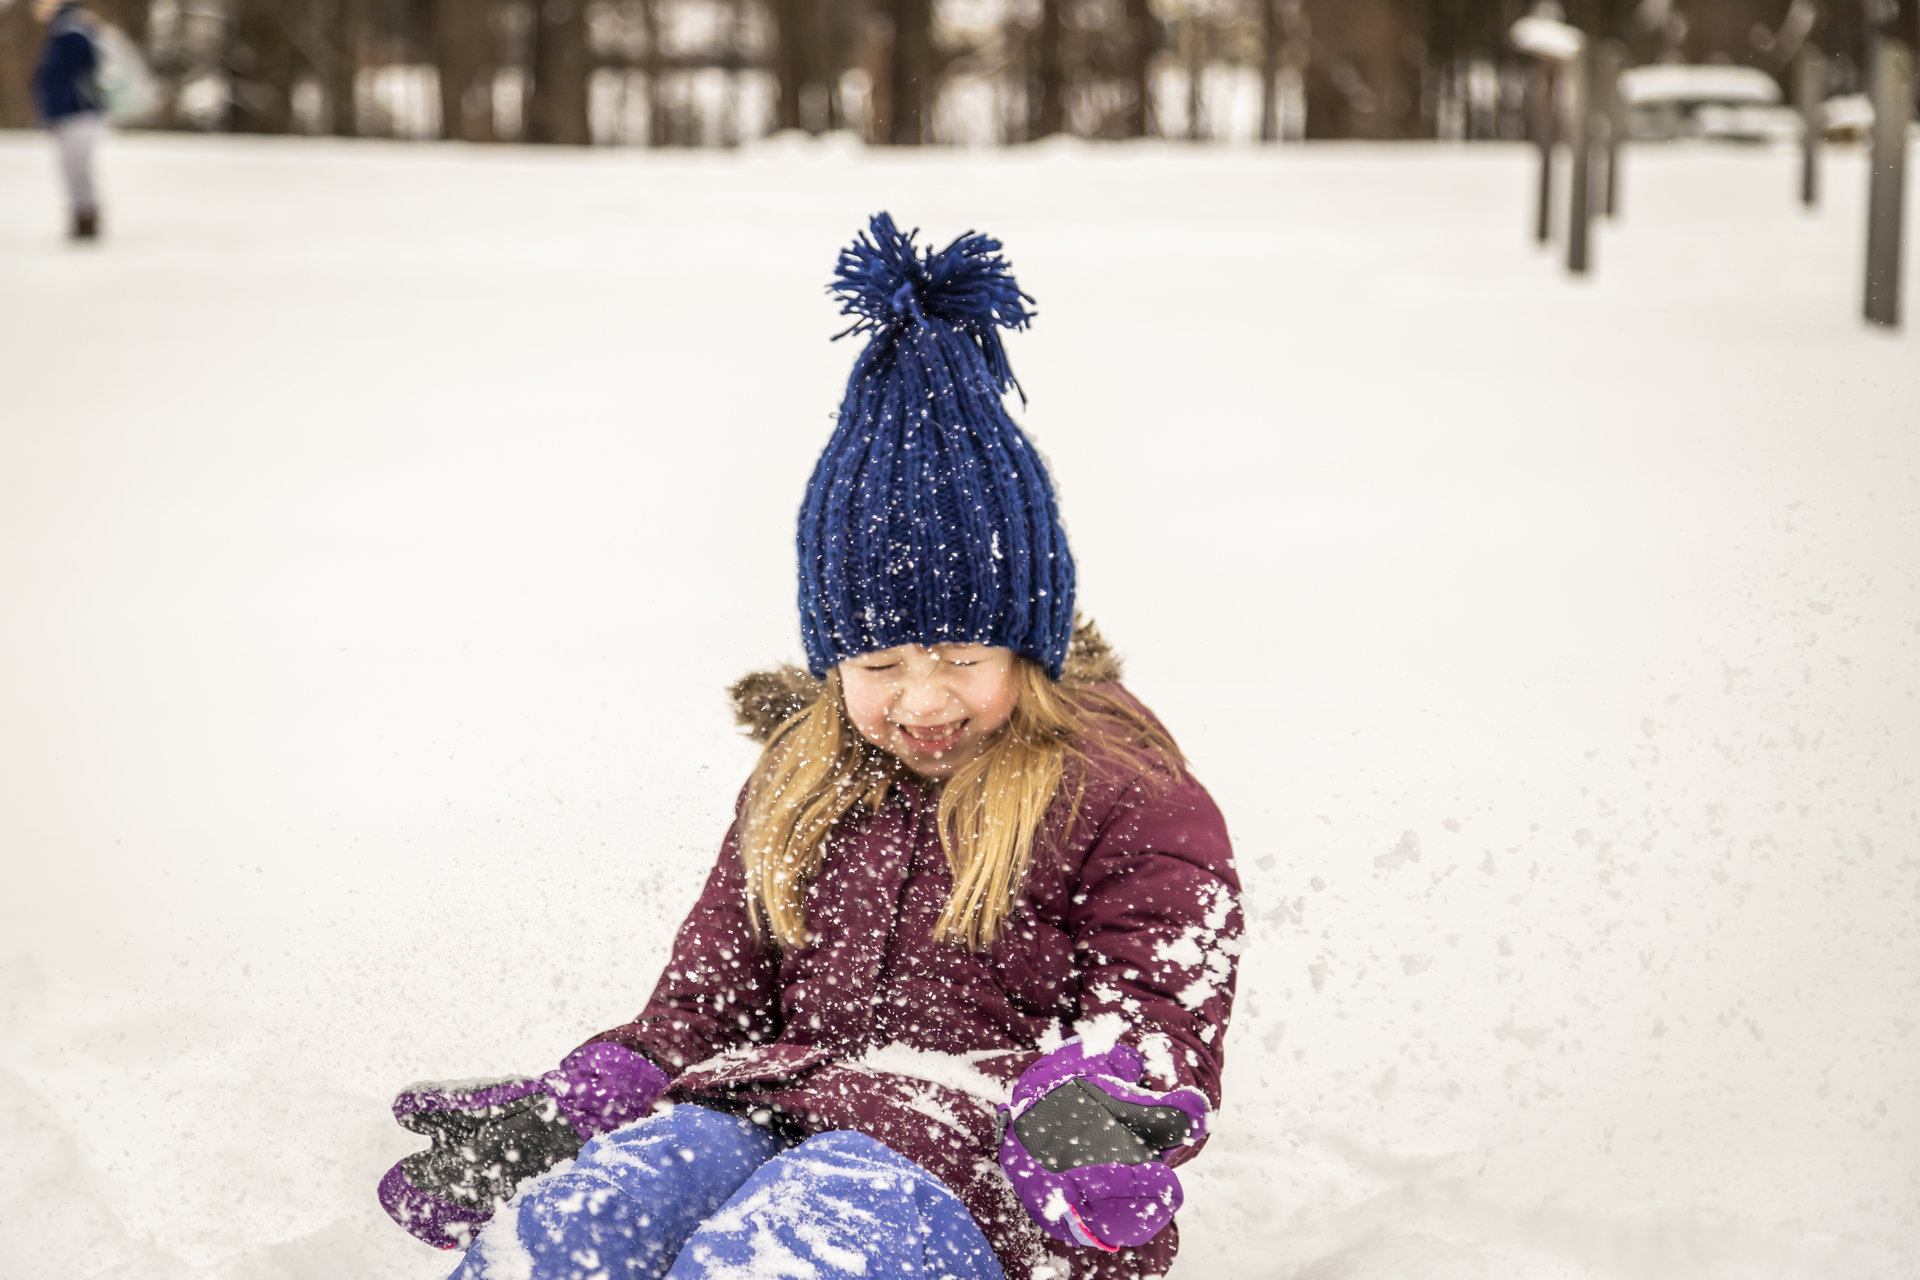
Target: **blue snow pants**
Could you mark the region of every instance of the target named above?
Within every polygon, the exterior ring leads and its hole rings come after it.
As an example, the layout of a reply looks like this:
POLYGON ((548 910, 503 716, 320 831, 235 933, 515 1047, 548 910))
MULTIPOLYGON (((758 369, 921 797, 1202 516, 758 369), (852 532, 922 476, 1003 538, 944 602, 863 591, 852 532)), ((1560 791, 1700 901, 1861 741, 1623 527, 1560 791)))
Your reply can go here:
POLYGON ((987 1240, 956 1196, 924 1169, 864 1134, 842 1130, 817 1135, 794 1147, 750 1120, 684 1104, 588 1142, 570 1168, 532 1181, 485 1226, 449 1280, 726 1280, 731 1277, 795 1277, 807 1280, 1005 1280, 987 1240))

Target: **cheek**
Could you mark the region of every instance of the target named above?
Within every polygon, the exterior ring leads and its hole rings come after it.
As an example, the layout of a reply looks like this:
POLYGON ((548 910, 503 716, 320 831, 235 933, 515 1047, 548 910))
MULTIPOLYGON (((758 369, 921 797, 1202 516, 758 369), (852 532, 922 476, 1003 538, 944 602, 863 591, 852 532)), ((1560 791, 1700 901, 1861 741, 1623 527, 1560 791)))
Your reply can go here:
POLYGON ((1011 715, 1015 700, 1014 689, 1010 678, 1005 673, 996 673, 990 678, 986 678, 969 687, 964 698, 969 714, 977 720, 981 728, 996 729, 1011 715))
POLYGON ((890 690, 848 681, 844 685, 844 695, 848 717, 867 740, 882 744, 888 735, 887 711, 890 704, 890 690))

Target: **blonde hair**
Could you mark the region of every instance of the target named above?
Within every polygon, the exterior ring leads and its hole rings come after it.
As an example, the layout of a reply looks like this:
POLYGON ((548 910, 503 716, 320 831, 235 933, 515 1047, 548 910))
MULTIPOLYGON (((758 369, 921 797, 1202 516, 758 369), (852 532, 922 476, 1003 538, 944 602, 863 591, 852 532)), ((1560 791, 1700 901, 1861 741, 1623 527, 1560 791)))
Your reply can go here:
MULTIPOLYGON (((1159 766, 1178 777, 1185 763, 1170 735, 1129 700, 1097 687, 1118 677, 1118 667, 1092 624, 1077 628, 1067 672, 1058 684, 1033 660, 1016 655, 1012 676, 1017 694, 1013 715, 980 755, 956 771, 940 790, 935 823, 955 884, 934 932, 937 939, 979 950, 993 942, 1013 907, 1041 833, 1071 772, 1074 792, 1064 813, 1061 838, 1070 832, 1082 801, 1089 757, 1116 760, 1138 773, 1159 766)), ((745 723, 773 708, 787 712, 771 733, 748 787, 737 829, 755 927, 783 947, 802 947, 809 937, 804 905, 806 890, 821 868, 827 836, 859 804, 877 811, 894 786, 920 784, 904 764, 860 735, 847 716, 837 668, 804 697, 794 687, 802 673, 747 679, 733 689, 745 723), (779 683, 800 707, 792 711, 767 681, 779 683)))

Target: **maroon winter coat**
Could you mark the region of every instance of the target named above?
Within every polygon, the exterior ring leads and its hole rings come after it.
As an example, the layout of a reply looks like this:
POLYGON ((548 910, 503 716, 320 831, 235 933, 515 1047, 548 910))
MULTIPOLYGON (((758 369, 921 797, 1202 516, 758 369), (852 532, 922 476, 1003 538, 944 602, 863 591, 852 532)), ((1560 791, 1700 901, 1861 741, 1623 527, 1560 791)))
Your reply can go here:
MULTIPOLYGON (((877 812, 858 807, 829 836, 822 867, 807 896, 811 944, 785 953, 761 946, 751 927, 736 831, 730 830, 704 891, 677 935, 671 960, 646 1007, 634 1021, 595 1037, 640 1051, 675 1077, 668 1098, 738 1112, 764 1111, 795 1134, 847 1129, 864 1132, 934 1173, 962 1199, 989 1238, 1010 1280, 1028 1280, 1051 1255, 1071 1262, 1053 1273, 1086 1280, 1165 1275, 1178 1248, 1176 1224, 1145 1245, 1111 1254, 1056 1243, 1034 1227, 998 1166, 995 1111, 1013 1082, 1063 1030, 1125 1022, 1124 1040, 1143 1050, 1150 1087, 1195 1086, 1218 1108, 1222 1057, 1242 931, 1238 883, 1223 817, 1199 782, 1154 770, 1144 775, 1097 762, 1087 768, 1081 810, 1066 830, 1067 802, 1079 779, 1072 765, 1044 829, 1019 904, 994 945, 978 953, 933 938, 953 881, 933 823, 938 793, 931 787, 897 786, 877 812)), ((1192 1158, 1198 1146, 1177 1152, 1170 1164, 1192 1158)))

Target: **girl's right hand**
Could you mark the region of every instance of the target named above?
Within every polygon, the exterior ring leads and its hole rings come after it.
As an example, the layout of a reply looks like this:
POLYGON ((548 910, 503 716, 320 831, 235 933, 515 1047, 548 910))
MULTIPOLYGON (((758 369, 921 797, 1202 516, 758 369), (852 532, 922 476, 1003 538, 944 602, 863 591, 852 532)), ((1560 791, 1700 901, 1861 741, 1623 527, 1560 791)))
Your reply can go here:
POLYGON ((465 1249, 498 1207, 511 1199, 521 1184, 578 1153, 585 1141, 645 1115, 668 1082, 666 1074, 642 1056, 614 1043, 595 1043, 573 1052, 559 1068, 540 1077, 416 1086, 398 1095, 392 1109, 401 1126, 430 1138, 431 1148, 401 1159, 382 1179, 378 1195, 391 1217, 417 1238, 443 1249, 465 1249))
POLYGON ((537 1078, 512 1078, 481 1084, 413 1086, 394 1099, 394 1115, 402 1127, 431 1138, 430 1149, 405 1157, 390 1169, 379 1185, 379 1200, 396 1222, 418 1238, 441 1249, 466 1248, 497 1207, 512 1198, 520 1183, 577 1154, 584 1143, 537 1078))

